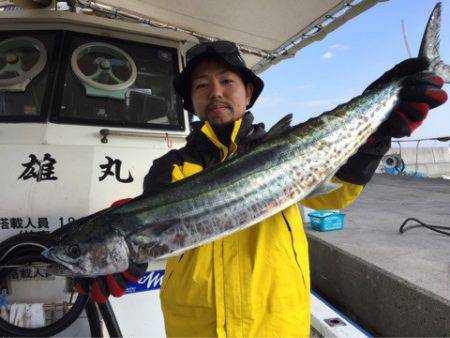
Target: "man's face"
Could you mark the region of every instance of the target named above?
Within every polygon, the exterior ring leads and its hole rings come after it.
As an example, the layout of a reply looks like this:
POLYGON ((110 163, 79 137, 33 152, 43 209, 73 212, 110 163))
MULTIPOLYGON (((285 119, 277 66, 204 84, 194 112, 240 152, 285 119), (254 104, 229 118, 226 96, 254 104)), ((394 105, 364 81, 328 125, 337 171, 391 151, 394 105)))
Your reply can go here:
POLYGON ((253 89, 251 84, 244 85, 243 81, 239 75, 229 69, 226 65, 214 61, 206 60, 199 63, 194 69, 191 75, 191 99, 195 114, 203 121, 207 121, 214 126, 224 126, 233 122, 239 119, 244 115, 246 108, 250 101, 253 89))

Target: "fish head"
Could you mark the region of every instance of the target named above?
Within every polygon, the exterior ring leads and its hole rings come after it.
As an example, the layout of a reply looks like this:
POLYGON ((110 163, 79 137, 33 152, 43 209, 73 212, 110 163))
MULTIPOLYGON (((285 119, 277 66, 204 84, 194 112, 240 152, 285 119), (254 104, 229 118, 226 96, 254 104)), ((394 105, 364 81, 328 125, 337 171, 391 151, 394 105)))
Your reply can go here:
POLYGON ((88 277, 93 277, 125 271, 129 265, 129 249, 124 237, 117 234, 104 234, 100 237, 95 236, 87 237, 74 236, 71 238, 64 238, 56 245, 46 250, 41 255, 61 265, 70 270, 73 276, 88 277))

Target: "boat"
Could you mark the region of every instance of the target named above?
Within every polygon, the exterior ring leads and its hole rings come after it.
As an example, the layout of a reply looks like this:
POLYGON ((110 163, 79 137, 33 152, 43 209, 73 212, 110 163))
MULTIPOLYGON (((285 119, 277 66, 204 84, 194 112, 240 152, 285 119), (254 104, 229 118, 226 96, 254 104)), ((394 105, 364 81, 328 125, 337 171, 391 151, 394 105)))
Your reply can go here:
MULTIPOLYGON (((249 67, 259 73, 280 62, 293 57, 303 48, 323 39, 330 33, 383 0, 278 1, 274 0, 225 1, 193 0, 189 1, 165 0, 122 1, 118 0, 7 0, 0 3, 0 144, 2 201, 0 219, 0 265, 5 266, 4 258, 19 246, 23 250, 30 242, 16 242, 23 235, 49 233, 73 221, 107 207, 124 198, 132 198, 142 193, 142 181, 153 161, 170 150, 183 146, 193 118, 184 110, 172 87, 172 79, 184 67, 186 50, 200 42, 224 39, 237 43, 249 67)), ((61 323, 75 303, 71 285, 64 278, 48 275, 39 263, 20 268, 1 280, 0 305, 19 314, 27 308, 13 305, 36 303, 35 330, 51 327, 52 331, 37 331, 23 326, 22 335, 86 336, 113 330, 115 325, 104 316, 102 326, 93 328, 87 317, 92 316, 92 307, 61 323)), ((152 264, 143 278, 128 289, 125 297, 110 300, 110 306, 123 336, 146 336, 157 337, 165 335, 158 291, 164 274, 164 262, 152 264)), ((324 334, 340 323, 334 315, 316 315, 318 330, 324 334), (323 329, 324 319, 334 319, 323 329)), ((323 308, 321 297, 317 294, 317 308, 323 308)), ((4 319, 0 319, 0 329, 4 329, 4 319)))

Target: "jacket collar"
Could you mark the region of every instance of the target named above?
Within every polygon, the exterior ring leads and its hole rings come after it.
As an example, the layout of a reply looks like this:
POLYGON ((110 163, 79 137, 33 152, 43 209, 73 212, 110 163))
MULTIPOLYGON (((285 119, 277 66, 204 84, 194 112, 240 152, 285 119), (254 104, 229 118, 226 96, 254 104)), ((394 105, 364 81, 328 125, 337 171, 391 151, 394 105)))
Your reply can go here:
POLYGON ((209 122, 205 121, 193 123, 193 132, 187 137, 187 142, 191 144, 195 143, 195 146, 200 146, 199 142, 204 146, 204 136, 207 138, 209 145, 220 150, 222 155, 220 160, 224 160, 228 156, 233 155, 236 151, 240 139, 244 138, 252 132, 253 128, 253 124, 254 117, 250 112, 246 112, 241 119, 234 121, 233 129, 230 138, 229 147, 228 147, 221 143, 214 130, 213 126, 209 124, 209 122))

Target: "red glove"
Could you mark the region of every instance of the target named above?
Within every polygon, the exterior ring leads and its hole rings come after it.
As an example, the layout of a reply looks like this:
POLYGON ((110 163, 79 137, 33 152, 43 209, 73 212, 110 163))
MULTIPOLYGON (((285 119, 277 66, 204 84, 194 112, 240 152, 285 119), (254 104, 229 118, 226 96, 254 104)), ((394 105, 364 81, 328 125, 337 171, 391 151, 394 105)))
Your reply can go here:
POLYGON ((402 62, 384 74, 365 90, 368 91, 384 85, 394 80, 406 77, 400 95, 400 102, 390 115, 387 120, 383 122, 375 133, 370 136, 368 140, 353 156, 348 159, 347 163, 338 170, 336 176, 344 181, 360 185, 364 185, 369 182, 375 172, 382 157, 390 148, 392 136, 397 138, 408 136, 424 122, 430 108, 434 108, 446 102, 447 98, 446 92, 442 90, 443 80, 434 73, 425 71, 429 66, 429 60, 425 58, 412 58, 402 62))
MULTIPOLYGON (((86 295, 90 294, 92 300, 98 303, 102 303, 108 300, 109 295, 113 295, 115 297, 120 297, 124 295, 129 281, 137 282, 145 273, 148 266, 148 263, 138 264, 130 262, 129 269, 121 273, 118 273, 105 276, 100 276, 96 278, 76 278, 75 280, 74 287, 79 294, 86 295)), ((117 207, 131 200, 130 198, 127 198, 116 201, 110 207, 117 207)))
POLYGON ((395 79, 408 76, 400 93, 400 102, 396 108, 390 116, 369 139, 369 143, 373 142, 382 137, 391 137, 400 138, 406 136, 410 136, 412 132, 420 126, 428 115, 429 110, 444 104, 447 100, 447 93, 442 89, 444 82, 442 78, 431 72, 426 71, 429 65, 429 60, 426 58, 411 58, 402 62, 386 73, 367 88, 369 90, 385 84, 395 79))
POLYGON ((76 278, 74 286, 77 292, 83 295, 87 295, 90 294, 92 300, 98 303, 102 303, 108 300, 109 295, 113 295, 115 297, 120 297, 124 295, 129 281, 137 282, 145 273, 148 265, 147 263, 139 264, 130 263, 129 269, 124 272, 105 276, 100 276, 96 278, 76 278))

